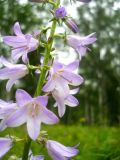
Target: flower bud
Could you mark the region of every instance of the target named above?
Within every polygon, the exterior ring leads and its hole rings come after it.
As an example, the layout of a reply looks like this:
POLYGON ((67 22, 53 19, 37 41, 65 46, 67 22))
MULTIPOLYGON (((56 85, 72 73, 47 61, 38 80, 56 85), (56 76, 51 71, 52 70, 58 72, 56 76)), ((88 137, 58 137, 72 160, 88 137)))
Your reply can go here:
POLYGON ((65 17, 67 13, 66 12, 65 8, 63 7, 59 7, 59 8, 55 10, 55 17, 57 18, 61 18, 61 19, 65 17))
POLYGON ((68 27, 70 29, 75 33, 79 32, 79 29, 77 25, 73 19, 67 19, 65 22, 65 23, 68 27))

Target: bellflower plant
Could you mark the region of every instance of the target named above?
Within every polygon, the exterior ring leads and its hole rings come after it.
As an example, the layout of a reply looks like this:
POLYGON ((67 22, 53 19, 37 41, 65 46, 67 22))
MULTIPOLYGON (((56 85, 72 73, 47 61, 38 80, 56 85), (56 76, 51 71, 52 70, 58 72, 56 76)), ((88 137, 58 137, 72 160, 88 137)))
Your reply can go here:
MULTIPOLYGON (((0 158, 4 156, 11 148, 13 143, 24 142, 23 152, 22 157, 17 159, 24 160, 41 160, 46 159, 46 156, 41 156, 41 153, 38 153, 38 157, 33 155, 31 149, 31 142, 37 143, 47 149, 49 156, 54 160, 66 160, 70 159, 78 154, 78 150, 76 146, 74 147, 67 147, 60 143, 53 140, 48 140, 48 133, 42 130, 42 123, 51 125, 55 124, 59 122, 58 116, 54 112, 50 111, 53 106, 58 106, 58 113, 59 117, 63 117, 66 112, 66 106, 72 107, 73 111, 75 106, 79 106, 79 101, 75 98, 75 94, 79 92, 79 87, 84 81, 83 77, 77 73, 79 67, 79 63, 83 56, 86 55, 87 50, 90 50, 87 45, 93 44, 96 40, 96 33, 93 33, 87 36, 83 37, 78 36, 69 32, 79 33, 79 29, 72 17, 68 15, 64 6, 61 7, 61 1, 59 0, 54 1, 48 0, 28 0, 31 2, 38 2, 34 4, 40 3, 47 3, 50 8, 49 10, 52 15, 52 19, 48 21, 53 24, 47 26, 33 32, 31 32, 35 34, 23 34, 20 27, 19 22, 16 22, 13 27, 15 35, 9 36, 3 36, 3 42, 8 45, 12 47, 12 51, 8 58, 10 62, 4 57, 0 57, 0 63, 3 65, 0 69, 0 80, 8 80, 6 85, 6 89, 9 93, 12 89, 12 87, 16 81, 30 74, 35 78, 37 83, 35 89, 34 96, 32 96, 27 92, 16 85, 17 89, 16 88, 15 102, 10 100, 6 101, 0 99, 0 131, 4 130, 8 127, 19 127, 26 124, 27 128, 26 134, 21 138, 15 136, 10 134, 9 138, 0 138, 0 158), (76 51, 80 56, 80 60, 73 60, 73 62, 67 64, 61 63, 58 57, 53 54, 53 49, 56 53, 56 48, 53 44, 56 37, 60 38, 76 51), (28 54, 33 51, 38 53, 42 46, 44 49, 44 53, 40 55, 42 63, 33 65, 30 63, 28 54), (57 26, 61 24, 62 28, 64 22, 70 30, 68 32, 65 27, 65 33, 56 33, 57 26), (52 105, 48 104, 48 99, 55 99, 55 104, 52 105), (22 56, 22 61, 20 65, 19 61, 22 56), (40 73, 37 76, 33 73, 40 73), (39 50, 35 50, 39 47, 39 50), (47 37, 46 39, 43 37, 47 37)), ((92 0, 78 0, 78 1, 86 3, 90 2, 92 0)), ((25 127, 21 127, 21 132, 22 132, 25 127)))
POLYGON ((11 56, 13 60, 18 61, 18 60, 22 55, 22 59, 24 63, 27 63, 28 61, 27 53, 28 55, 28 53, 33 51, 36 50, 37 46, 38 48, 38 40, 34 38, 31 34, 26 34, 24 35, 21 30, 19 23, 20 22, 16 22, 14 25, 13 30, 16 36, 4 36, 3 39, 4 43, 5 43, 10 46, 14 48, 12 50, 12 54, 11 56))

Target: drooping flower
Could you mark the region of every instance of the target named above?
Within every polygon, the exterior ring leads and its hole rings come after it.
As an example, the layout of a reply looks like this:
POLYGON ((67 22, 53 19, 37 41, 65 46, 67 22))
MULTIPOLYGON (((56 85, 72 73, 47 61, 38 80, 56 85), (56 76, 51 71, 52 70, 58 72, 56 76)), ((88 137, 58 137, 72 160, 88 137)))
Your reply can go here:
POLYGON ((67 160, 72 157, 78 154, 78 149, 75 148, 77 147, 67 147, 63 145, 62 144, 52 140, 48 140, 46 144, 47 149, 49 154, 53 159, 54 160, 67 160))
POLYGON ((77 86, 83 83, 83 78, 79 75, 75 74, 74 71, 78 68, 79 64, 79 61, 77 60, 67 65, 65 65, 55 60, 49 72, 48 82, 47 82, 43 88, 43 91, 46 92, 51 92, 54 98, 55 99, 58 106, 58 112, 60 117, 62 117, 64 115, 66 107, 65 108, 65 104, 69 106, 74 107, 78 105, 78 101, 75 97, 71 95, 69 87, 69 85, 77 86))
POLYGON ((10 102, 6 102, 0 99, 0 121, 1 119, 0 126, 0 131, 2 131, 7 127, 6 124, 6 120, 13 112, 17 110, 17 108, 18 108, 16 103, 10 102))
POLYGON ((67 40, 67 44, 76 50, 76 52, 78 52, 81 60, 81 57, 86 55, 87 50, 91 50, 86 46, 92 44, 97 40, 96 35, 96 33, 93 33, 89 35, 84 37, 80 37, 76 35, 68 35, 66 39, 67 40))
POLYGON ((19 23, 20 22, 16 22, 14 25, 14 28, 13 29, 16 36, 4 36, 3 39, 4 43, 5 43, 10 46, 13 47, 12 52, 12 59, 16 61, 18 61, 18 60, 22 55, 22 59, 24 63, 27 63, 28 61, 27 53, 28 55, 28 53, 33 51, 36 50, 37 46, 38 48, 38 40, 34 38, 31 34, 26 34, 24 35, 21 30, 19 23))
POLYGON ((40 96, 33 98, 26 92, 24 90, 18 89, 16 92, 16 101, 19 107, 19 109, 12 114, 6 121, 6 125, 9 127, 16 127, 21 125, 25 123, 26 121, 27 125, 27 129, 28 133, 31 138, 31 139, 36 140, 39 135, 41 122, 45 123, 46 124, 54 124, 58 122, 59 120, 55 114, 46 108, 46 106, 48 102, 48 97, 46 96, 40 96))
POLYGON ((91 0, 78 0, 76 1, 87 3, 91 2, 91 0))
POLYGON ((11 149, 12 145, 12 140, 9 138, 0 138, 0 158, 3 156, 11 149))
POLYGON ((74 32, 74 33, 78 33, 79 31, 79 29, 75 21, 72 19, 66 18, 68 19, 64 19, 66 20, 64 21, 68 28, 74 32))
POLYGON ((58 18, 64 18, 65 17, 67 13, 66 12, 65 7, 59 7, 59 8, 55 10, 55 17, 58 18))
POLYGON ((58 106, 58 113, 61 118, 65 113, 66 109, 66 105, 70 107, 74 107, 78 106, 79 102, 72 94, 71 96, 71 91, 69 91, 68 95, 63 94, 63 92, 66 92, 62 90, 64 89, 60 87, 62 86, 59 86, 57 87, 51 92, 54 99, 55 99, 56 103, 55 105, 58 106))
POLYGON ((9 92, 11 89, 13 85, 16 81, 16 80, 20 79, 26 75, 28 74, 28 69, 26 65, 20 64, 13 64, 9 62, 3 57, 2 58, 1 56, 0 61, 5 67, 5 68, 0 69, 0 79, 3 80, 7 80, 8 78, 8 81, 6 85, 6 90, 9 92))

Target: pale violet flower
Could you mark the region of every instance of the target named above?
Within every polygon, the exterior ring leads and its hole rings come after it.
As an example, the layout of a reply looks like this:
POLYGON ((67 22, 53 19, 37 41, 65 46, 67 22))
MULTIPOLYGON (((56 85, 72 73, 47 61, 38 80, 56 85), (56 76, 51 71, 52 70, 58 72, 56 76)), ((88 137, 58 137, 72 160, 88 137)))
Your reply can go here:
POLYGON ((0 158, 6 154, 11 148, 12 146, 12 140, 9 138, 4 138, 0 137, 0 158))
POLYGON ((68 35, 66 39, 67 40, 67 44, 76 50, 76 52, 80 53, 79 54, 80 59, 83 57, 81 56, 85 56, 88 49, 89 50, 90 50, 87 46, 94 43, 97 39, 96 37, 96 33, 93 33, 89 35, 84 37, 81 37, 77 35, 68 35))
POLYGON ((55 60, 54 61, 52 67, 50 69, 49 74, 48 81, 43 88, 43 91, 48 92, 49 92, 55 89, 59 84, 62 88, 63 86, 64 91, 67 91, 68 89, 68 84, 75 86, 77 86, 83 83, 84 80, 83 79, 81 76, 73 72, 79 67, 79 60, 77 60, 67 65, 61 63, 55 60))
POLYGON ((77 147, 67 147, 62 144, 52 140, 49 140, 46 142, 46 146, 49 154, 53 160, 67 160, 72 157, 78 154, 78 149, 75 148, 77 147))
POLYGON ((65 65, 57 61, 54 61, 49 73, 48 81, 43 88, 43 91, 46 92, 51 92, 52 94, 52 95, 56 101, 56 103, 58 107, 58 112, 60 117, 62 117, 64 115, 66 108, 65 104, 71 107, 74 107, 78 105, 79 104, 77 99, 73 96, 72 96, 70 92, 69 85, 77 86, 83 83, 83 78, 75 73, 73 72, 78 68, 79 64, 79 61, 77 60, 73 62, 67 65, 65 65))
POLYGON ((0 121, 1 119, 0 126, 0 131, 4 131, 2 130, 6 129, 7 125, 6 124, 6 120, 13 112, 17 110, 17 108, 18 108, 16 103, 10 102, 6 102, 0 99, 0 121))
POLYGON ((8 81, 6 85, 6 90, 9 92, 11 89, 13 85, 16 81, 16 80, 20 79, 26 75, 28 74, 28 69, 26 65, 22 64, 13 64, 7 61, 4 57, 0 57, 0 61, 5 67, 1 69, 0 70, 0 80, 7 80, 8 78, 8 81))
POLYGON ((28 133, 31 138, 31 139, 35 140, 38 138, 40 130, 41 122, 45 123, 46 124, 54 124, 58 122, 59 120, 55 114, 46 108, 46 106, 48 102, 48 97, 46 96, 40 96, 33 98, 26 92, 24 90, 18 89, 16 92, 16 103, 18 104, 19 108, 19 109, 15 111, 12 115, 10 115, 6 121, 6 125, 9 127, 16 127, 21 125, 25 123, 27 123, 27 129, 28 133))
POLYGON ((22 57, 23 62, 26 63, 28 62, 28 58, 27 55, 28 53, 33 51, 36 50, 37 46, 38 48, 38 40, 34 38, 31 34, 23 34, 20 27, 19 22, 16 22, 14 25, 13 29, 16 36, 4 36, 3 39, 4 43, 5 43, 10 46, 12 47, 12 59, 16 61, 18 61, 19 58, 22 57))

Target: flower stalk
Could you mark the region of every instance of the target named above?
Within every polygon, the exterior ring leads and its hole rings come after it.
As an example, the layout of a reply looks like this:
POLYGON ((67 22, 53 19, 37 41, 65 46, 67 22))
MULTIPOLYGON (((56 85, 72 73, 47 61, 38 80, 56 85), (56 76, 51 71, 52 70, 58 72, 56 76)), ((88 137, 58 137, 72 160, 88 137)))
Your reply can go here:
MULTIPOLYGON (((57 22, 56 19, 53 19, 51 30, 50 35, 48 39, 47 46, 46 47, 46 51, 44 59, 43 66, 48 66, 48 62, 50 57, 50 54, 52 47, 54 36, 57 22)), ((38 83, 37 88, 35 94, 35 96, 39 96, 41 94, 43 85, 44 83, 46 73, 47 69, 46 67, 43 67, 41 71, 41 72, 38 83)), ((56 9, 59 5, 59 0, 56 2, 56 7, 55 7, 56 9)))
MULTIPOLYGON (((48 66, 48 62, 50 57, 50 53, 52 48, 53 41, 56 28, 57 21, 55 20, 57 19, 53 19, 52 25, 49 38, 48 39, 47 45, 46 47, 46 51, 44 59, 43 66, 48 66)), ((41 72, 37 86, 35 93, 34 97, 35 95, 35 97, 41 95, 42 91, 42 89, 44 82, 46 73, 48 68, 44 67, 41 69, 41 72)), ((31 144, 32 141, 30 137, 28 135, 27 140, 24 145, 24 148, 23 153, 22 160, 27 160, 28 158, 28 156, 31 144)), ((55 8, 58 8, 60 2, 58 1, 60 0, 57 0, 55 8)))

